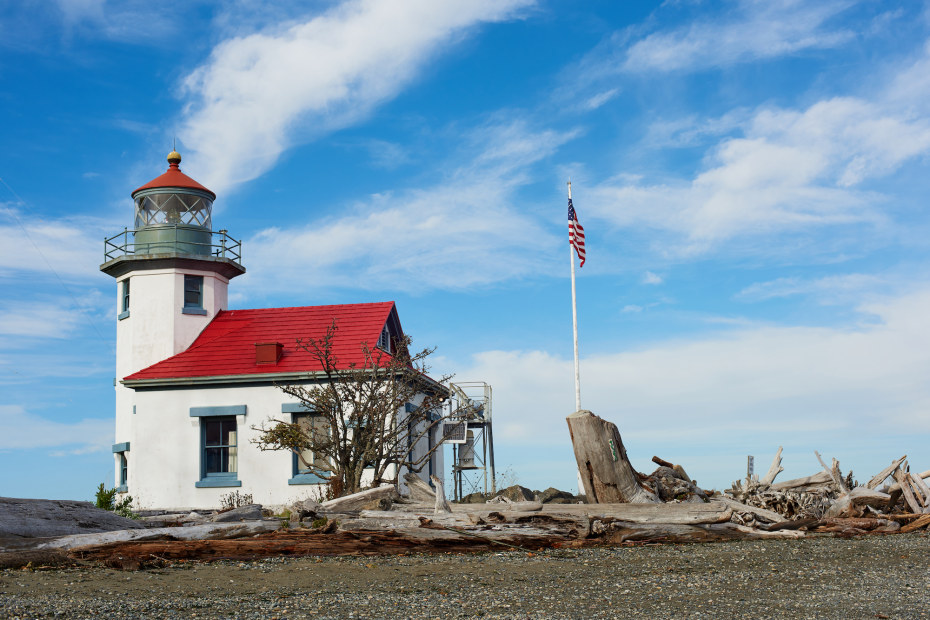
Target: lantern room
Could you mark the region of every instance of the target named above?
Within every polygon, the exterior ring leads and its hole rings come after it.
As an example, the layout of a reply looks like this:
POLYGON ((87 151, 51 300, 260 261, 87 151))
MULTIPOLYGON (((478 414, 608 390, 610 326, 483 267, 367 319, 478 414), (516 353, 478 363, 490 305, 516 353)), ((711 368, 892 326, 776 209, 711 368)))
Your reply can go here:
POLYGON ((135 252, 142 254, 155 254, 176 253, 202 255, 212 253, 212 208, 215 194, 180 171, 181 155, 173 150, 168 156, 169 168, 165 173, 133 192, 135 224, 135 252))

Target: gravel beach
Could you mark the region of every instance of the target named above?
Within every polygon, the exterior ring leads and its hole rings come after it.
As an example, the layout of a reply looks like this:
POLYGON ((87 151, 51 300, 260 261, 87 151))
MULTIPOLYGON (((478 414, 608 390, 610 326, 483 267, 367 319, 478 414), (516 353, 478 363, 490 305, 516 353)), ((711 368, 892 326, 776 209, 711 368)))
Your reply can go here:
POLYGON ((533 554, 516 551, 476 554, 278 558, 249 562, 180 562, 161 568, 132 572, 93 567, 28 570, 7 568, 0 573, 0 616, 7 618, 140 618, 528 618, 930 618, 930 540, 926 531, 911 534, 843 539, 827 537, 792 540, 554 550, 533 554))

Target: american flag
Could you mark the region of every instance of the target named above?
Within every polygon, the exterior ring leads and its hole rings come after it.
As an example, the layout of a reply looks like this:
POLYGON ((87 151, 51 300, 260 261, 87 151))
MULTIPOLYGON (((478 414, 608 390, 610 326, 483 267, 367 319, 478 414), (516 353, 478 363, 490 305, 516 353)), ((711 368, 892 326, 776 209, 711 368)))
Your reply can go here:
POLYGON ((584 229, 578 221, 572 202, 572 198, 568 198, 568 224, 570 245, 575 248, 577 254, 580 261, 580 267, 583 267, 585 260, 585 240, 584 229))

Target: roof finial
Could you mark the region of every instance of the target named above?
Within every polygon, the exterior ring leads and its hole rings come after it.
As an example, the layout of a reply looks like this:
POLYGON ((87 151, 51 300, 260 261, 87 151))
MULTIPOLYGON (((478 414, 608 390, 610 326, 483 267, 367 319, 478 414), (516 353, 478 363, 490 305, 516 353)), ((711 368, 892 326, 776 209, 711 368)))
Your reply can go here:
POLYGON ((177 152, 176 147, 176 136, 173 140, 173 150, 169 153, 167 157, 167 161, 174 167, 178 166, 181 161, 181 155, 177 152))

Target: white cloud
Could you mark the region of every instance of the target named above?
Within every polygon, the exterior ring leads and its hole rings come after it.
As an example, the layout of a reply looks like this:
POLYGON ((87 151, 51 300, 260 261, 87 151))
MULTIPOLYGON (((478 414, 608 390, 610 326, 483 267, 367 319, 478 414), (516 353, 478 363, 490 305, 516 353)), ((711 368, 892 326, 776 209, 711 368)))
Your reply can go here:
POLYGON ((888 106, 855 98, 839 97, 815 103, 805 110, 760 109, 744 126, 742 137, 726 138, 708 156, 709 167, 689 181, 675 180, 658 184, 625 181, 605 183, 590 193, 594 195, 593 213, 620 226, 642 225, 683 235, 688 241, 676 251, 697 253, 735 236, 765 234, 787 230, 809 229, 813 226, 883 221, 883 216, 877 208, 881 197, 855 189, 863 182, 889 174, 910 158, 930 152, 930 121, 891 110, 888 106))
POLYGON ((582 107, 587 110, 594 110, 604 105, 619 94, 619 88, 613 88, 594 95, 585 100, 582 107))
POLYGON ((103 233, 99 222, 93 222, 85 218, 68 218, 44 220, 34 218, 28 214, 0 206, 0 236, 4 241, 0 246, 0 276, 23 272, 51 274, 53 269, 59 276, 85 278, 95 273, 93 266, 100 264, 103 258, 101 240, 103 233))
POLYGON ((513 193, 525 179, 528 167, 574 136, 570 133, 531 132, 520 122, 482 127, 469 141, 481 150, 470 162, 458 168, 435 187, 376 195, 353 209, 332 209, 350 215, 326 218, 288 229, 268 228, 249 241, 249 271, 242 284, 261 290, 292 290, 294 281, 307 286, 348 287, 361 289, 420 291, 433 288, 462 289, 545 272, 561 239, 548 231, 525 204, 516 204, 513 193))
POLYGON ((0 450, 14 450, 59 447, 66 446, 80 446, 79 451, 103 451, 111 445, 113 434, 113 423, 111 419, 87 418, 71 423, 53 421, 29 412, 19 405, 0 405, 0 450))
POLYGON ((460 0, 441 2, 430 0, 350 0, 303 22, 225 40, 214 49, 208 61, 185 78, 183 88, 188 104, 180 135, 190 153, 189 160, 208 186, 219 192, 234 184, 251 180, 270 168, 285 149, 307 136, 343 127, 368 114, 375 105, 393 97, 415 78, 422 66, 478 24, 509 19, 532 0, 460 0))
POLYGON ((646 271, 642 277, 642 283, 650 285, 657 285, 663 283, 663 278, 660 276, 650 271, 646 271))
POLYGON ((145 0, 54 0, 66 31, 70 34, 77 30, 89 30, 96 36, 103 36, 110 39, 131 43, 154 42, 164 43, 167 36, 175 30, 172 18, 177 16, 176 10, 166 11, 162 7, 154 6, 145 0))
MULTIPOLYGON (((836 455, 862 474, 909 450, 926 458, 925 446, 930 434, 930 334, 925 325, 930 310, 930 289, 859 308, 879 321, 848 328, 749 326, 683 340, 659 342, 635 351, 583 356, 581 363, 582 406, 617 424, 629 450, 636 454, 645 469, 652 454, 711 453, 739 464, 753 445, 772 452, 780 445, 799 450, 811 445, 839 451, 836 455), (876 453, 875 446, 894 442, 905 436, 890 454, 876 453)), ((546 450, 569 442, 564 419, 574 408, 572 359, 543 351, 489 351, 475 355, 472 364, 457 370, 459 376, 485 380, 494 387, 495 435, 498 462, 506 462, 506 450, 534 444, 546 450)), ((680 460, 693 477, 724 476, 707 463, 705 472, 680 460)), ((789 463, 798 476, 817 471, 816 461, 789 463)), ((706 480, 710 484, 724 484, 740 475, 731 469, 733 478, 706 480)))
POLYGON ((837 47, 853 38, 855 34, 848 30, 829 27, 829 21, 855 2, 837 1, 806 2, 802 0, 742 0, 732 14, 717 18, 697 21, 673 30, 653 33, 629 46, 622 65, 623 70, 634 72, 689 70, 726 66, 738 63, 786 55, 808 49, 837 47))
POLYGON ((0 305, 0 336, 27 336, 31 338, 65 338, 70 336, 72 331, 81 318, 80 314, 69 305, 62 306, 58 304, 41 303, 37 302, 12 304, 7 300, 0 305))
POLYGON ((765 282, 755 283, 738 292, 734 297, 739 300, 754 302, 800 295, 814 295, 824 303, 843 303, 862 299, 863 295, 873 295, 876 289, 885 288, 890 284, 887 278, 870 274, 845 274, 815 279, 806 279, 794 277, 784 277, 765 282))

